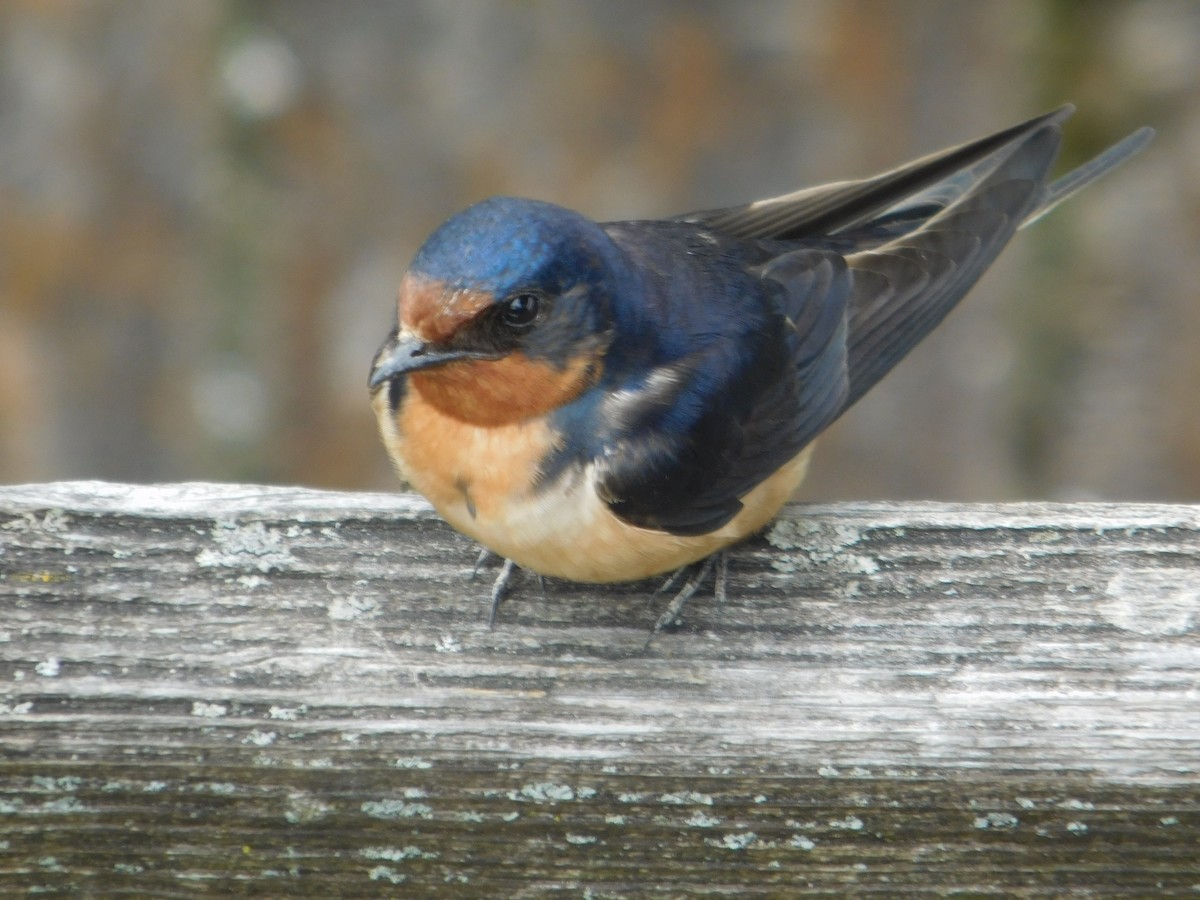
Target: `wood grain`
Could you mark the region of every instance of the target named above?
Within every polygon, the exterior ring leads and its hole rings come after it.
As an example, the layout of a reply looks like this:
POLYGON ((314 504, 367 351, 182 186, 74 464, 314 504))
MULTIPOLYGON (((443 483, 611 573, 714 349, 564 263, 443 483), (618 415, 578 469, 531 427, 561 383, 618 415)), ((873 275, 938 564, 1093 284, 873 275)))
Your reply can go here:
POLYGON ((852 894, 1188 894, 1200 888, 1200 507, 1167 505, 878 503, 796 507, 733 557, 730 600, 719 610, 705 593, 686 606, 683 623, 645 647, 648 630, 665 603, 647 584, 600 587, 528 579, 487 630, 487 577, 470 581, 476 551, 415 497, 208 484, 150 486, 74 483, 0 487, 0 890, 198 896, 238 893, 339 896, 624 896, 852 894))

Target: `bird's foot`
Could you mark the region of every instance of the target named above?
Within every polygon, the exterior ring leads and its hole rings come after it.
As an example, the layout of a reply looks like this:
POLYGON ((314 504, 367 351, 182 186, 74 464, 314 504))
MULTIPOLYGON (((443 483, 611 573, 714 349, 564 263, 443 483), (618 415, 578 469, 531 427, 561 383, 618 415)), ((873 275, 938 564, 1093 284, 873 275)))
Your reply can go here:
POLYGON ((484 546, 480 551, 472 570, 469 580, 474 580, 478 577, 479 573, 485 564, 496 555, 484 546))
POLYGON ((507 596, 511 588, 510 584, 513 574, 519 567, 511 560, 505 559, 503 565, 494 582, 491 591, 491 601, 488 619, 488 629, 494 628, 498 609, 501 603, 507 596))
MULTIPOLYGON (((514 572, 521 568, 511 560, 504 559, 502 567, 493 584, 490 596, 491 601, 488 620, 489 629, 494 627, 499 605, 509 596, 512 588, 511 581, 514 572)), ((475 580, 484 565, 491 559, 499 556, 486 548, 482 548, 473 568, 470 579, 475 580)), ((537 578, 542 598, 546 599, 546 578, 538 573, 534 573, 537 578)))
MULTIPOLYGON (((729 556, 728 551, 718 551, 696 564, 685 565, 674 571, 653 594, 652 598, 672 591, 689 570, 695 568, 694 573, 673 596, 663 613, 659 616, 646 641, 646 648, 663 629, 677 622, 685 605, 699 590, 711 574, 714 579, 714 595, 719 609, 727 599, 727 589, 729 556)), ((513 587, 513 577, 520 567, 510 559, 504 559, 503 564, 492 585, 488 618, 488 629, 494 628, 499 606, 509 595, 513 587)), ((473 581, 484 566, 495 554, 484 548, 477 559, 470 576, 473 581)), ((546 580, 538 573, 538 579, 543 599, 546 595, 546 580)))
MULTIPOLYGON (((707 557, 700 564, 695 574, 680 588, 656 622, 646 642, 647 648, 661 630, 675 622, 689 599, 696 594, 710 574, 714 574, 714 593, 718 606, 724 605, 727 595, 728 567, 729 556, 727 551, 722 550, 707 557)), ((691 566, 684 566, 671 574, 665 582, 655 592, 653 596, 671 591, 691 566)))

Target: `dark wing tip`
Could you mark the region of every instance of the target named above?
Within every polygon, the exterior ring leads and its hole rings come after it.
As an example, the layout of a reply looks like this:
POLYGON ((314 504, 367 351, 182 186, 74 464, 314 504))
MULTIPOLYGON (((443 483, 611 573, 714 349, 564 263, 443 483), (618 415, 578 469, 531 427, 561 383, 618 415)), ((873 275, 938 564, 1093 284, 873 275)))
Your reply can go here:
POLYGON ((1066 105, 989 135, 932 153, 871 178, 823 185, 741 206, 688 213, 675 219, 702 225, 735 237, 791 240, 831 234, 864 221, 919 191, 937 183, 1046 127, 1060 125, 1076 110, 1072 104, 1066 105))

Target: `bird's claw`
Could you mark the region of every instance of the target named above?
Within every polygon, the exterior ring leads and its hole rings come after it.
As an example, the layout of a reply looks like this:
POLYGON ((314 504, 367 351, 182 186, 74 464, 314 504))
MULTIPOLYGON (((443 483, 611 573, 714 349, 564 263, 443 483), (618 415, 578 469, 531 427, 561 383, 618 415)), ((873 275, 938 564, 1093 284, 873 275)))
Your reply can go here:
MULTIPOLYGON (((719 551, 703 560, 694 576, 690 578, 672 599, 653 627, 645 643, 645 648, 649 646, 660 631, 677 620, 685 605, 696 593, 710 574, 714 574, 714 594, 719 608, 724 605, 727 596, 728 564, 729 557, 727 551, 719 551)), ((655 591, 655 595, 671 590, 689 567, 685 566, 672 573, 660 588, 655 591)))
MULTIPOLYGON (((488 629, 494 628, 497 612, 501 603, 509 593, 512 575, 519 567, 511 560, 505 558, 504 563, 493 584, 491 592, 491 602, 488 620, 488 629)), ((490 555, 489 550, 484 552, 490 555)))
POLYGON ((470 577, 471 580, 475 580, 484 565, 495 555, 488 548, 482 548, 473 567, 470 577))
MULTIPOLYGON (((695 572, 674 595, 654 625, 645 643, 646 648, 663 629, 677 621, 685 605, 698 591, 711 574, 714 580, 714 595, 718 608, 724 605, 727 595, 728 569, 729 555, 727 551, 718 551, 703 560, 695 572)), ((499 607, 511 592, 513 575, 520 567, 511 560, 505 558, 503 564, 492 585, 488 618, 488 629, 494 629, 499 607)), ((671 573, 663 583, 652 593, 652 598, 671 591, 692 566, 683 566, 671 573)), ((477 559, 470 578, 475 579, 483 566, 495 554, 484 548, 477 559)), ((544 598, 546 589, 545 578, 539 574, 538 579, 544 598)))

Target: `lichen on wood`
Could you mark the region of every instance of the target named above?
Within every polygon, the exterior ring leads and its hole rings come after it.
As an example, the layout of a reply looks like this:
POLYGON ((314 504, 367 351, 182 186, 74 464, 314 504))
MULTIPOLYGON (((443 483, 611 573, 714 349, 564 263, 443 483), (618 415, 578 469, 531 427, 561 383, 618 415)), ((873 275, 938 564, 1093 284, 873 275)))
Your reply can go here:
POLYGON ((152 486, 77 483, 0 487, 0 889, 88 893, 510 895, 756 894, 874 890, 896 897, 940 888, 985 892, 1190 891, 1200 884, 1200 507, 1167 505, 874 503, 791 507, 769 531, 736 551, 725 605, 702 593, 685 608, 681 625, 644 645, 663 601, 648 583, 601 587, 527 579, 487 629, 487 578, 469 579, 477 551, 414 497, 207 484, 152 486))

